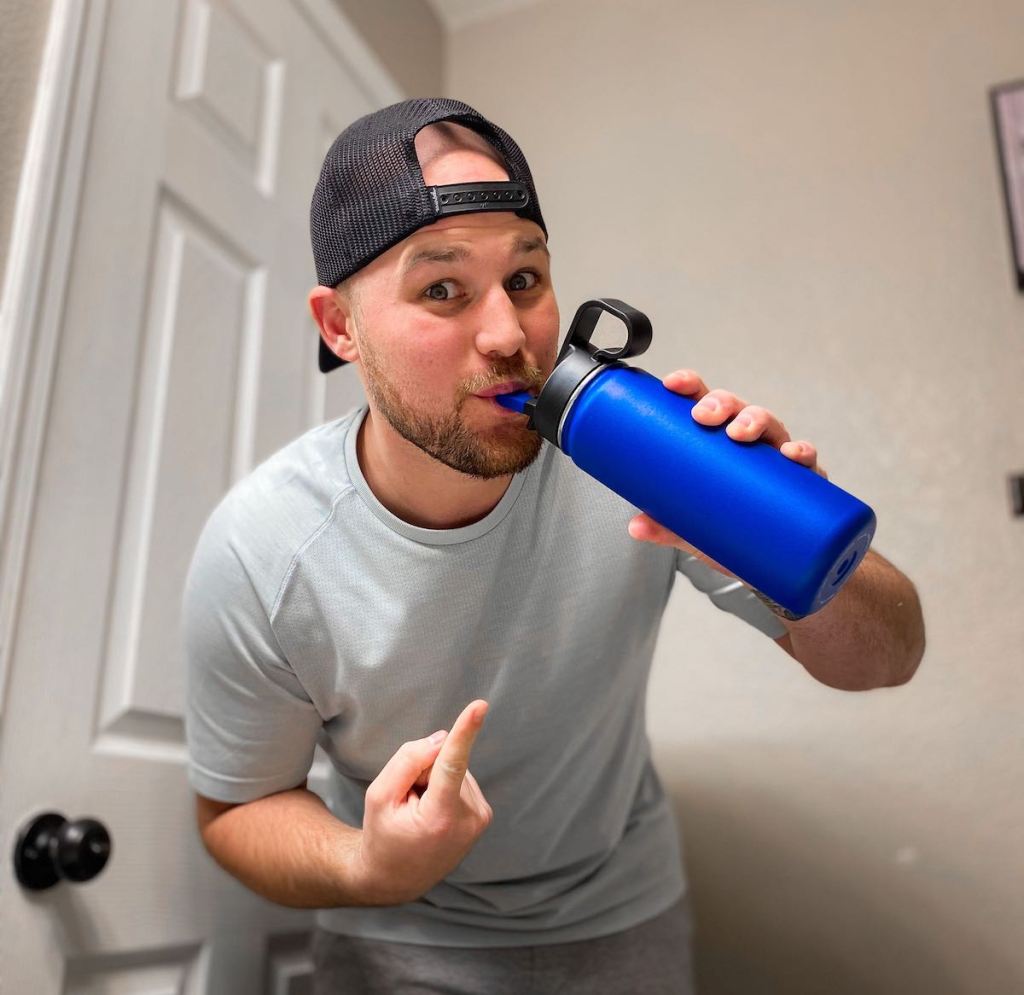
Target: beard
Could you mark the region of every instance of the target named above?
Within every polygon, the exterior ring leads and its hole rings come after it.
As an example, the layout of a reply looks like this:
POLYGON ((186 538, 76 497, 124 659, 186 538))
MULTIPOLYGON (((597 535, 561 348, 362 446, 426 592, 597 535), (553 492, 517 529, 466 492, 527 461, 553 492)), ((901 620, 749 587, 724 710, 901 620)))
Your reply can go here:
MULTIPOLYGON (((402 393, 387 377, 364 339, 360 357, 365 373, 364 381, 367 394, 381 415, 402 437, 425 453, 449 467, 469 476, 481 479, 491 479, 520 472, 532 464, 540 452, 543 440, 539 433, 527 428, 525 416, 515 419, 490 415, 491 426, 475 429, 466 424, 462 411, 463 404, 473 402, 469 391, 452 412, 431 415, 415 410, 403 400, 402 393)), ((523 365, 502 364, 491 369, 487 384, 519 379, 535 391, 544 383, 545 375, 540 368, 523 365)))

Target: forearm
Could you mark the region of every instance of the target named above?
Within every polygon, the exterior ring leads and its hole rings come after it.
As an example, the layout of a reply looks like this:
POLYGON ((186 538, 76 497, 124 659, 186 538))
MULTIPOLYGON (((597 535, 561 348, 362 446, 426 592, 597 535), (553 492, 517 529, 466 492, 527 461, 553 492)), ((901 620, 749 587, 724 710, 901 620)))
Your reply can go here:
POLYGON ((319 797, 305 788, 294 788, 229 809, 216 816, 206 827, 202 837, 206 848, 221 867, 253 891, 278 904, 298 908, 317 908, 389 904, 378 899, 360 864, 361 831, 337 819, 319 797))
POLYGON ((876 551, 870 550, 864 561, 836 597, 818 612, 798 620, 782 620, 788 631, 791 653, 813 677, 825 684, 843 690, 860 690, 904 684, 915 672, 925 649, 925 636, 921 605, 915 588, 910 580, 876 551))

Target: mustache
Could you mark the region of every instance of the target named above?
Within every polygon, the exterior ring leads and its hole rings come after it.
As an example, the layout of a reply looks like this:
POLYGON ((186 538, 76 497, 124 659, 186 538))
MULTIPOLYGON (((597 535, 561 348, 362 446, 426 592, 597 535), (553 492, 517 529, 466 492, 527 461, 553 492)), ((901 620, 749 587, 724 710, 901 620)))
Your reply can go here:
POLYGON ((494 368, 487 374, 483 374, 469 383, 466 388, 467 395, 474 393, 510 380, 518 380, 527 384, 527 389, 533 391, 540 390, 547 378, 545 373, 540 367, 521 365, 516 367, 494 368))

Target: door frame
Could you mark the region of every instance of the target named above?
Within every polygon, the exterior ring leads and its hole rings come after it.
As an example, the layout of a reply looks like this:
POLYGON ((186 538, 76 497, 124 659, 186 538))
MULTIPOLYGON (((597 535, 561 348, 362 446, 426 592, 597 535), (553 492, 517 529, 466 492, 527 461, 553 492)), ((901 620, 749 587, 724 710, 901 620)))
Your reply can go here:
MULTIPOLYGON (((4 710, 25 563, 56 365, 68 270, 74 241, 109 0, 52 0, 27 142, 21 168, 0 303, 0 718, 4 710)), ((331 0, 292 0, 298 15, 305 17, 353 76, 371 102, 380 107, 403 99, 407 95, 337 4, 331 0)))

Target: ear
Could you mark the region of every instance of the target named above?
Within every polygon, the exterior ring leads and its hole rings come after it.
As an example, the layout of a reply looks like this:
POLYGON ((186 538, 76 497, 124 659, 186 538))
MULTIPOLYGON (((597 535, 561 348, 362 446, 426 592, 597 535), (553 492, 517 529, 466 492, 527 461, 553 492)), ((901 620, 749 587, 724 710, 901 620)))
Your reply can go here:
POLYGON ((359 361, 359 354, 354 335, 354 326, 347 305, 341 297, 333 288, 318 285, 309 292, 308 303, 310 312, 321 333, 322 338, 336 355, 350 363, 359 361))

